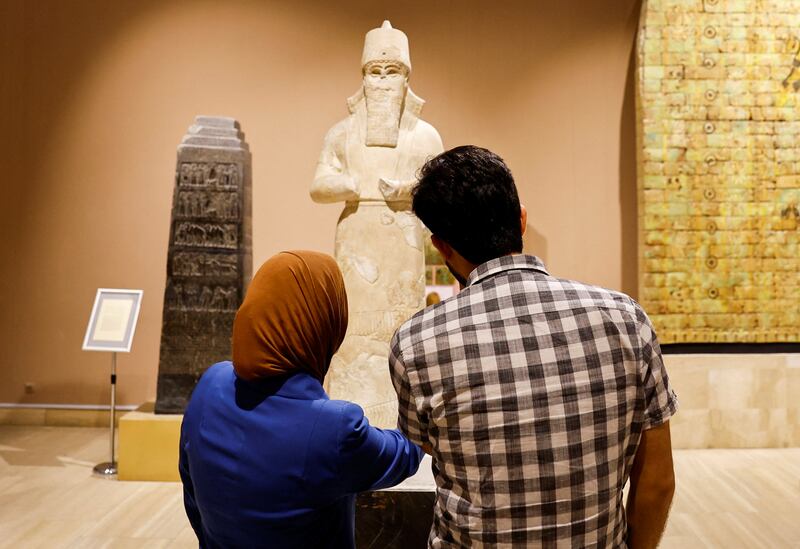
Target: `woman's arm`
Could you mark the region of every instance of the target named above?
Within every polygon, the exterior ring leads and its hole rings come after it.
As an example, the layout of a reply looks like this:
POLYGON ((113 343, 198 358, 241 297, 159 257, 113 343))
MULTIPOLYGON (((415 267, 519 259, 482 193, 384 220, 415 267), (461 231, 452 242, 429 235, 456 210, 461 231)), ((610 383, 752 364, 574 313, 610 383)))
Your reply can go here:
POLYGON ((416 473, 423 455, 422 450, 407 439, 398 430, 385 430, 372 427, 359 406, 348 402, 340 402, 339 463, 339 476, 346 492, 355 493, 372 489, 379 489, 394 486, 416 473))
POLYGON ((180 451, 179 462, 179 472, 183 486, 184 502, 185 511, 192 527, 199 541, 201 547, 205 546, 204 536, 202 526, 201 517, 196 503, 193 484, 189 472, 189 462, 187 452, 188 443, 185 439, 185 434, 182 429, 179 446, 180 451))

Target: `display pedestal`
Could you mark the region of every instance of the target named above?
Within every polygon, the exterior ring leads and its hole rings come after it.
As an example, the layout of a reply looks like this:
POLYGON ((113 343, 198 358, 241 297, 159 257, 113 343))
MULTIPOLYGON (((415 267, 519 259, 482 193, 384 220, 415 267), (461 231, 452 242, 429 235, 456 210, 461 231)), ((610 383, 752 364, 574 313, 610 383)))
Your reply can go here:
POLYGON ((355 519, 356 523, 356 545, 358 549, 406 549, 426 546, 432 523, 435 497, 435 485, 431 470, 431 456, 425 456, 417 474, 395 487, 383 490, 361 493, 357 498, 355 519))
POLYGON ((180 481, 178 468, 180 430, 183 414, 154 414, 154 403, 150 402, 143 405, 135 411, 125 414, 119 421, 118 479, 140 481, 180 481))

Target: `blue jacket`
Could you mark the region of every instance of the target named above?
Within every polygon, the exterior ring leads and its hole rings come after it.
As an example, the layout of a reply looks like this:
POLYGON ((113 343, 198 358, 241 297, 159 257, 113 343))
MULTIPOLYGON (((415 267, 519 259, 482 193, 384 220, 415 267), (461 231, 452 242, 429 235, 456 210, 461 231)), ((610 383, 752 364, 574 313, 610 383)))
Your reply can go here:
POLYGON ((354 518, 355 494, 362 491, 393 486, 416 472, 422 456, 421 450, 395 430, 383 430, 371 427, 358 404, 329 399, 318 380, 309 374, 301 373, 249 383, 237 378, 229 361, 213 365, 203 376, 194 391, 184 416, 181 433, 179 469, 183 483, 186 512, 202 547, 354 548, 354 518))

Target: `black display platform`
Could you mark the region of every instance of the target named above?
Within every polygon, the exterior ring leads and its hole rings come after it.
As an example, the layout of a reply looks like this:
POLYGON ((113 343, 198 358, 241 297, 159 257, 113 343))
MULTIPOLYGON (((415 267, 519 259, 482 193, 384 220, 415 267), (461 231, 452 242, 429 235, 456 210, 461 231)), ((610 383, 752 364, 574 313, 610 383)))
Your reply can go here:
POLYGON ((425 549, 433 520, 433 509, 435 498, 435 484, 432 473, 430 456, 425 456, 416 474, 399 485, 389 489, 362 493, 358 495, 356 503, 355 529, 357 549, 425 549))
POLYGON ((356 549, 422 549, 426 547, 433 516, 433 508, 435 495, 433 491, 376 491, 359 494, 356 505, 356 549))

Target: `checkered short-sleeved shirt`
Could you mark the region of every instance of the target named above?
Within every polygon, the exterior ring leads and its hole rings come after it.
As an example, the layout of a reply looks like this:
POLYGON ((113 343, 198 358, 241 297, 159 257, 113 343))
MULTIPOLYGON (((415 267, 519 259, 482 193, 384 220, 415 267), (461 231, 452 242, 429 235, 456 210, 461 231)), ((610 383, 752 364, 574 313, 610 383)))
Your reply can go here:
POLYGON ((512 254, 478 266, 469 277, 467 287, 456 296, 419 312, 399 328, 391 343, 390 371, 399 399, 399 427, 414 443, 431 445, 437 495, 429 547, 489 546, 546 547, 625 547, 626 524, 622 495, 643 430, 665 422, 677 409, 677 399, 670 389, 655 332, 641 307, 625 294, 551 277, 538 257, 512 254))

